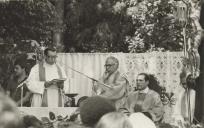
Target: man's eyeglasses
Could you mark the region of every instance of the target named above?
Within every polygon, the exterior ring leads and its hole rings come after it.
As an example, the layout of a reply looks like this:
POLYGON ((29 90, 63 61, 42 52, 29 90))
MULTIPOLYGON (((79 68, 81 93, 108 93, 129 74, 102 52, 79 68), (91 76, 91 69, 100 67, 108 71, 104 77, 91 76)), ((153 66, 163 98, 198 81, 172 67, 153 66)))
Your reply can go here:
POLYGON ((110 67, 114 65, 115 64, 105 64, 104 67, 110 67))

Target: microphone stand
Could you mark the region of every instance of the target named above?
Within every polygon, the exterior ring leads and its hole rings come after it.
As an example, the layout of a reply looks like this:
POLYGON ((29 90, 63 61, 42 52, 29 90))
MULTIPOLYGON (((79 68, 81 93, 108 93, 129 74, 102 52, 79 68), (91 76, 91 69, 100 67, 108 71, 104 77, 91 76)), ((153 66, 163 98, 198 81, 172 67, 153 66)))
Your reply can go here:
POLYGON ((17 86, 17 90, 19 87, 21 90, 21 96, 20 103, 20 107, 23 107, 23 100, 22 102, 23 97, 24 89, 23 91, 23 86, 26 82, 27 79, 25 80, 20 84, 17 86))
POLYGON ((68 68, 86 77, 92 80, 94 85, 94 82, 96 82, 102 85, 103 85, 108 88, 112 89, 113 87, 110 86, 101 82, 100 81, 88 76, 88 75, 85 74, 74 69, 68 66, 67 65, 68 68))
MULTIPOLYGON (((100 83, 99 84, 103 85, 108 88, 112 88, 112 87, 108 85, 101 82, 100 81, 88 76, 89 75, 87 75, 72 68, 68 66, 65 67, 67 67, 73 71, 78 73, 83 76, 84 76, 89 79, 92 80, 92 85, 93 83, 92 87, 93 85, 94 87, 94 82, 100 83)), ((96 94, 96 95, 100 95, 98 94, 97 93, 97 91, 96 93, 93 87, 92 88, 92 89, 96 94)), ((74 99, 75 100, 73 97, 72 99, 72 103, 74 99)))

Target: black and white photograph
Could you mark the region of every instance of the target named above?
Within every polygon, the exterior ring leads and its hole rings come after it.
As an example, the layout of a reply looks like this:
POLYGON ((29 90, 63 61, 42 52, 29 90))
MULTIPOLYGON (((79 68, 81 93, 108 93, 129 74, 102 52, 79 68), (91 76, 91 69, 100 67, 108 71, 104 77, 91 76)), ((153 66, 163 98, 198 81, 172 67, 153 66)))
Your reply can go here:
POLYGON ((204 128, 204 30, 204 0, 0 0, 0 128, 204 128))

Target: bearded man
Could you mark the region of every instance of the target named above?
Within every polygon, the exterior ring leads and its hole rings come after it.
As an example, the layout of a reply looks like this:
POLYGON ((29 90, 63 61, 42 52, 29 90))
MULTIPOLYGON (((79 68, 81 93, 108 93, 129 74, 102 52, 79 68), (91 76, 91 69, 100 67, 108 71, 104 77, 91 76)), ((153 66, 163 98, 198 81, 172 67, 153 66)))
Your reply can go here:
POLYGON ((127 94, 128 82, 126 78, 122 76, 120 72, 118 71, 119 63, 118 59, 112 56, 111 56, 107 58, 104 67, 105 65, 105 71, 103 75, 100 79, 100 82, 104 84, 102 84, 98 83, 94 88, 95 91, 98 95, 108 99, 115 105, 116 109, 118 109, 123 105, 125 101, 125 97, 127 94), (104 85, 108 85, 110 87, 108 87, 104 85))

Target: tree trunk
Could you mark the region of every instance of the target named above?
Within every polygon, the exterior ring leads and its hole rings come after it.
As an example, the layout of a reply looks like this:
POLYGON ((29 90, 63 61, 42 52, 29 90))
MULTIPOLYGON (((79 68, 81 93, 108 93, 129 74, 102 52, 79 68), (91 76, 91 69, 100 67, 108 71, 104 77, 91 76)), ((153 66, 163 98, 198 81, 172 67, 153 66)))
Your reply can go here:
POLYGON ((64 13, 64 0, 57 0, 55 4, 56 9, 57 13, 56 23, 58 24, 57 27, 58 25, 57 31, 56 29, 53 33, 53 41, 56 46, 57 46, 58 52, 63 52, 64 50, 63 35, 63 29, 64 13))

